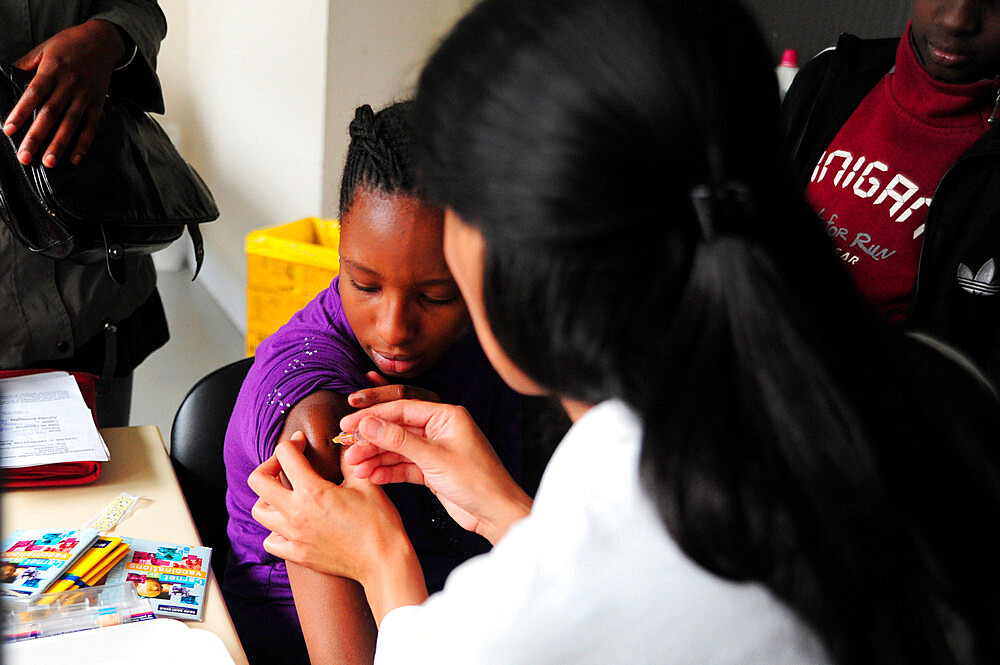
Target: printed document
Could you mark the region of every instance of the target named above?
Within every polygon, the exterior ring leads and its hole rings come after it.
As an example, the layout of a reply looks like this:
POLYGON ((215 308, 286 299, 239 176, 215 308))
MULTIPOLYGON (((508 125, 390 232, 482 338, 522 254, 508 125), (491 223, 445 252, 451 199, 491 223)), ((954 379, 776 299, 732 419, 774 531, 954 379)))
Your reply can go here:
POLYGON ((67 372, 45 372, 0 380, 0 468, 14 468, 66 462, 109 461, 109 451, 98 431, 91 412, 83 398, 76 380, 67 372))

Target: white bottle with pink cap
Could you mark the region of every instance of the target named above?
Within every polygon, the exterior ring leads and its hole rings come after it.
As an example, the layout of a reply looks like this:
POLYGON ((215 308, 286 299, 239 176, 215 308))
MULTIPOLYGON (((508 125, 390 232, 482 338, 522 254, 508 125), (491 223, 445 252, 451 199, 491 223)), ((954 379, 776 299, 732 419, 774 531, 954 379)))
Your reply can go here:
POLYGON ((780 97, 783 98, 798 71, 798 55, 796 49, 786 49, 783 53, 780 65, 775 69, 779 86, 780 97))

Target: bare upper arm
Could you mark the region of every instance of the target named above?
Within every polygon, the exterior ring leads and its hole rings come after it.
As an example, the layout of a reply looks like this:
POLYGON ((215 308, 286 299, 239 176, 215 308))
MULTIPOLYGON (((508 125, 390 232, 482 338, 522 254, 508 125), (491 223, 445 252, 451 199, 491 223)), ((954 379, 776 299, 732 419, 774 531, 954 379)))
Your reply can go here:
POLYGON ((307 458, 318 473, 329 480, 339 483, 342 479, 339 457, 339 446, 330 440, 340 432, 339 423, 341 418, 354 410, 348 404, 346 395, 326 390, 320 390, 307 396, 294 405, 287 415, 279 440, 286 440, 296 431, 302 431, 308 443, 305 453, 307 458))

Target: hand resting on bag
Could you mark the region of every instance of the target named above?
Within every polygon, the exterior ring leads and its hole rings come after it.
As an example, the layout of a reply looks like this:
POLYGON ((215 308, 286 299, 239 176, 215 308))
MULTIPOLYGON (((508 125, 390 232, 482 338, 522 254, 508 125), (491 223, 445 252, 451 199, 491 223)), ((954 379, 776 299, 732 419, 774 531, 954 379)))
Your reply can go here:
POLYGON ((125 58, 127 49, 123 36, 113 24, 102 20, 91 20, 77 26, 61 31, 33 49, 13 64, 18 68, 34 73, 34 79, 4 122, 3 131, 9 137, 30 120, 30 127, 18 149, 18 160, 27 166, 42 150, 44 143, 52 136, 41 160, 45 167, 53 167, 75 138, 75 142, 70 159, 73 164, 79 164, 93 140, 115 65, 125 58))

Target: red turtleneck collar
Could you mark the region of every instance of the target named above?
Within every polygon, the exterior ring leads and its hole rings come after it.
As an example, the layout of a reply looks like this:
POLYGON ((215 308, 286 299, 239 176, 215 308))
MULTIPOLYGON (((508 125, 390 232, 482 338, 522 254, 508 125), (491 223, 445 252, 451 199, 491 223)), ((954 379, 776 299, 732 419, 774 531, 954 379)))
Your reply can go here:
POLYGON ((981 126, 984 130, 988 125, 987 120, 993 111, 1000 86, 1000 80, 986 79, 971 83, 950 83, 934 79, 921 64, 913 48, 908 24, 897 50, 894 70, 890 79, 890 92, 902 109, 918 121, 936 127, 960 127, 981 126))

